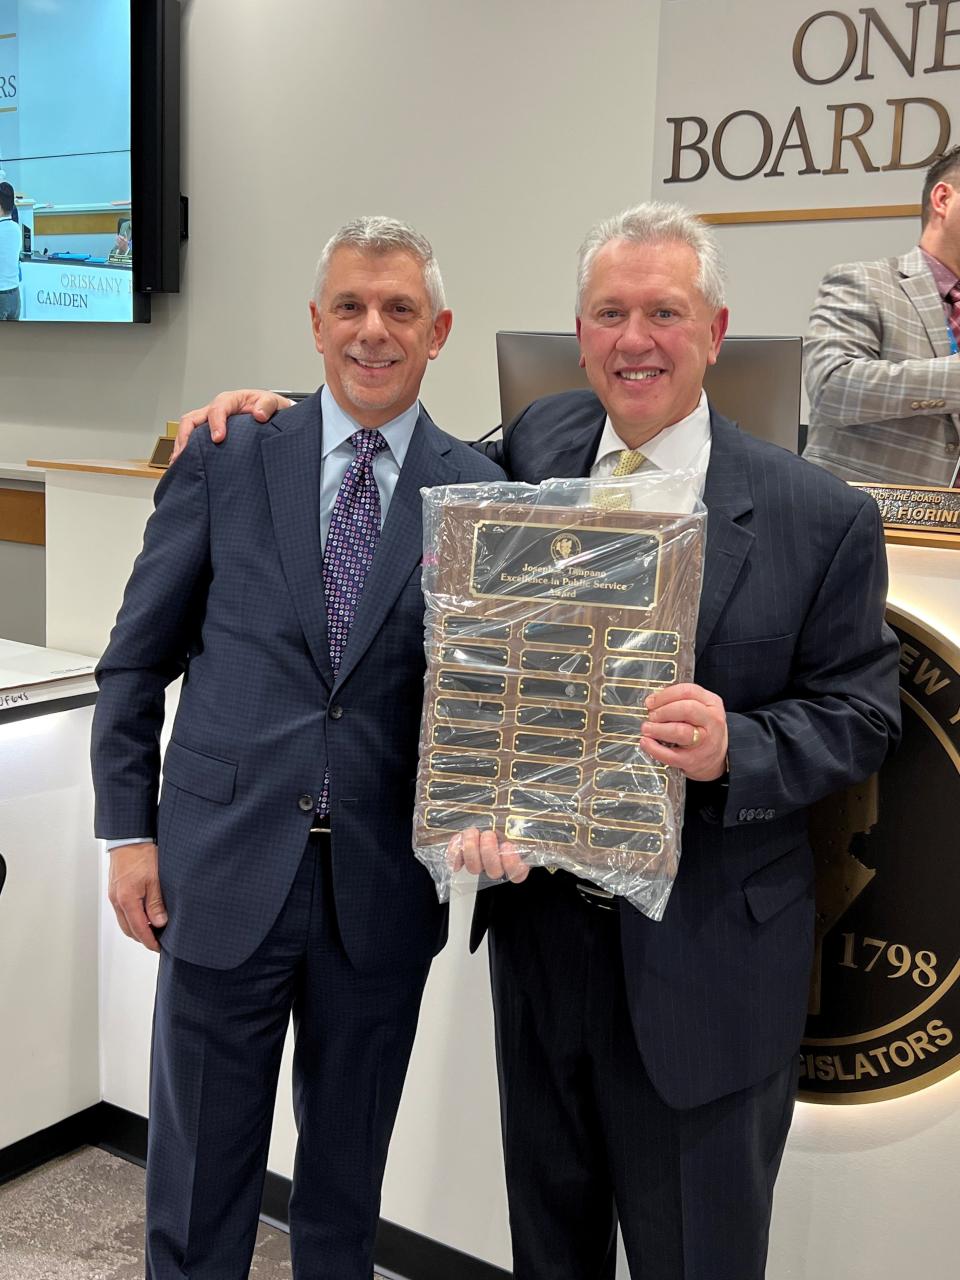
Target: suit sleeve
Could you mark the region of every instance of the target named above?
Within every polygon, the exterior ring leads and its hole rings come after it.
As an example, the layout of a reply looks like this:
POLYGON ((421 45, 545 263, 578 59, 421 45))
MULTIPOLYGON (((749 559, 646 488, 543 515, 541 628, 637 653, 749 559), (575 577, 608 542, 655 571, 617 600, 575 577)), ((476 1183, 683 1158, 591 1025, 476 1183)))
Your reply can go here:
POLYGON ((472 447, 502 469, 504 468, 504 443, 502 439, 474 441, 472 447))
POLYGON ((95 833, 106 840, 145 832, 155 839, 160 766, 159 740, 164 717, 165 687, 185 671, 191 651, 199 642, 210 567, 208 494, 198 432, 194 434, 186 450, 158 484, 154 511, 146 525, 143 548, 137 557, 110 640, 95 672, 100 690, 94 716, 91 750, 96 802, 95 833))
POLYGON ((515 464, 511 453, 512 438, 515 431, 523 421, 532 406, 526 406, 515 418, 502 429, 502 436, 499 440, 476 442, 473 447, 484 453, 488 458, 499 466, 505 473, 508 479, 522 478, 515 474, 515 464))
POLYGON ((944 399, 947 411, 960 411, 960 359, 952 355, 893 361, 884 358, 884 334, 897 320, 893 306, 886 303, 878 281, 869 278, 861 263, 837 267, 823 279, 813 309, 804 348, 805 383, 810 401, 812 421, 825 426, 849 426, 910 417, 919 407, 913 402, 926 399, 944 399))
POLYGON ((874 774, 900 736, 898 641, 884 620, 887 578, 882 525, 876 503, 864 500, 839 544, 799 634, 789 696, 746 713, 728 713, 730 780, 723 820, 726 827, 740 824, 743 811, 772 809, 779 817, 874 774))

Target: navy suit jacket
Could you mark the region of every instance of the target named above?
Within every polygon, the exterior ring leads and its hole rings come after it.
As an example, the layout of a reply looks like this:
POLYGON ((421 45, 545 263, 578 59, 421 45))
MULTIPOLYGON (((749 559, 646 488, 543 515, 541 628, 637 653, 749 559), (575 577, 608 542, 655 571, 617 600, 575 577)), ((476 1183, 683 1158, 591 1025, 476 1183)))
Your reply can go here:
MULTIPOLYGON (((723 698, 728 715, 730 786, 688 784, 679 873, 662 923, 654 923, 621 901, 622 950, 632 1021, 645 1064, 658 1093, 672 1105, 689 1107, 746 1087, 779 1069, 798 1048, 804 1027, 813 939, 813 860, 806 833, 809 804, 875 772, 899 734, 898 647, 883 619, 887 580, 881 520, 874 500, 782 449, 758 440, 713 413, 711 454, 704 495, 708 516, 704 578, 696 640, 696 681, 723 698)), ((607 415, 592 391, 577 391, 539 399, 513 421, 490 453, 513 478, 529 482, 588 475, 607 415)), ((480 894, 472 935, 476 946, 496 906, 508 886, 480 894)))
POLYGON ((321 418, 319 393, 263 423, 237 419, 219 447, 200 429, 157 487, 156 501, 108 648, 100 661, 92 748, 98 837, 157 836, 160 878, 169 917, 161 945, 181 960, 217 968, 233 968, 253 953, 280 912, 300 862, 326 767, 331 773, 333 883, 339 929, 348 957, 358 968, 425 963, 445 940, 446 921, 429 874, 412 855, 411 829, 424 676, 421 487, 499 478, 495 464, 437 428, 422 411, 409 445, 339 671, 331 672, 322 584, 320 528, 321 418), (158 801, 164 690, 182 672, 184 680, 172 736, 163 761, 163 789, 158 801))

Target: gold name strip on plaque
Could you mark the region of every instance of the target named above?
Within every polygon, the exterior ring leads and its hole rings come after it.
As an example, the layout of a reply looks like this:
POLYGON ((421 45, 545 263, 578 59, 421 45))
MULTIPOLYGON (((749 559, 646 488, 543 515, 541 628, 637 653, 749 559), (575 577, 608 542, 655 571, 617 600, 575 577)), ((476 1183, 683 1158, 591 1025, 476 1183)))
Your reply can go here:
POLYGON ((425 812, 425 825, 431 829, 458 831, 474 826, 483 831, 492 830, 494 825, 493 815, 464 809, 451 809, 428 806, 425 812))
POLYGON ((437 746, 448 747, 461 747, 468 750, 481 751, 499 751, 502 747, 502 735, 499 730, 481 729, 457 725, 439 724, 434 727, 433 743, 437 746))
POLYGON ((507 839, 550 844, 575 844, 577 837, 577 825, 573 822, 564 822, 518 816, 511 813, 507 818, 505 827, 507 839))
POLYGON ((589 696, 589 687, 586 683, 556 679, 543 679, 528 677, 519 680, 519 695, 524 698, 541 698, 553 701, 561 701, 579 703, 586 703, 589 696))
POLYGON ((642 708, 636 714, 604 712, 599 716, 599 729, 602 734, 616 736, 635 738, 640 736, 643 724, 647 717, 646 709, 642 708))
POLYGON ((582 739, 577 737, 567 737, 546 733, 516 732, 513 750, 519 755, 535 755, 548 758, 579 760, 584 756, 585 745, 582 739))
POLYGON ((575 732, 585 731, 587 720, 587 712, 579 709, 535 704, 530 706, 517 706, 517 722, 518 726, 560 729, 575 732))
POLYGON ((506 692, 506 677, 484 672, 474 672, 463 670, 443 670, 438 675, 438 687, 443 690, 483 694, 502 695, 506 692))
POLYGON ((601 703, 605 706, 628 708, 639 710, 645 710, 646 698, 654 691, 649 686, 630 684, 604 684, 601 688, 601 703))
POLYGON ((636 652, 671 655, 679 653, 679 633, 671 631, 657 631, 616 628, 607 628, 604 642, 606 649, 619 650, 630 650, 636 652))
POLYGON ((429 782, 427 788, 427 798, 432 801, 456 804, 462 806, 492 806, 496 800, 496 787, 457 782, 435 780, 429 782))
POLYGON ((501 646, 470 644, 456 645, 444 645, 441 649, 440 658, 442 663, 448 663, 479 666, 506 667, 509 659, 508 650, 501 646))
POLYGON ((579 801, 576 796, 563 795, 532 788, 512 787, 509 792, 508 807, 513 810, 537 814, 549 814, 576 817, 580 810, 579 801))
POLYGON ((522 650, 520 664, 523 670, 558 673, 565 675, 588 675, 592 666, 592 657, 588 654, 570 650, 529 649, 522 650))
POLYGON ((510 624, 493 621, 485 617, 463 617, 458 615, 443 617, 443 635, 447 638, 463 638, 493 640, 509 640, 511 632, 510 624))
POLYGON ((608 657, 603 662, 603 676, 614 680, 639 681, 651 684, 662 684, 676 682, 677 662, 667 659, 608 657))
POLYGON ((577 765, 558 765, 531 759, 518 759, 511 762, 510 778, 513 782, 534 783, 560 788, 579 789, 582 785, 582 770, 577 765))
POLYGON ((591 803, 591 817, 597 821, 630 824, 641 826, 661 827, 665 820, 665 805, 659 801, 639 801, 617 798, 595 797, 591 803))
POLYGON ((463 752, 449 753, 433 752, 429 758, 428 767, 431 773, 489 780, 498 779, 500 770, 500 760, 496 757, 476 756, 463 752))
POLYGON ((438 718, 452 720, 479 721, 501 724, 504 717, 504 704, 500 702, 463 698, 438 697, 435 702, 435 710, 438 718))
POLYGON ((592 647, 594 639, 594 627, 587 625, 551 623, 547 622, 532 622, 524 625, 522 634, 523 642, 530 644, 548 645, 552 647, 566 647, 580 650, 592 647))
POLYGON ((663 836, 658 832, 606 827, 591 827, 589 839, 591 847, 608 849, 621 848, 658 855, 663 850, 663 836))

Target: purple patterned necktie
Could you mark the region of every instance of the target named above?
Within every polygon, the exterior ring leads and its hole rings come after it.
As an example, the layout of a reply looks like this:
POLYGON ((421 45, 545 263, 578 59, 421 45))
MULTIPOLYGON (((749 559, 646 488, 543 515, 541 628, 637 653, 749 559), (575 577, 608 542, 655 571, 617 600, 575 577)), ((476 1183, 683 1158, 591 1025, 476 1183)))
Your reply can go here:
MULTIPOLYGON (((364 429, 355 432, 349 437, 357 453, 343 478, 334 504, 324 550, 322 566, 330 660, 334 676, 339 670, 358 603, 381 533, 381 506, 373 465, 376 455, 388 447, 385 437, 377 430, 364 429)), ((326 772, 317 809, 318 813, 325 814, 329 811, 329 771, 326 772)))

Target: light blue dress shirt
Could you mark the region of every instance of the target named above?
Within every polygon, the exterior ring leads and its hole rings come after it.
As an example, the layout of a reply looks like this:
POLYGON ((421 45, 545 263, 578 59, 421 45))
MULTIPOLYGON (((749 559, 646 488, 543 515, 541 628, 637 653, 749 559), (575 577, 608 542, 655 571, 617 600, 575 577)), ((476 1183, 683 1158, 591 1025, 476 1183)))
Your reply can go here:
MULTIPOLYGON (((320 508, 320 526, 321 543, 324 547, 336 497, 347 470, 356 455, 350 436, 362 428, 338 404, 327 385, 321 389, 322 445, 320 508)), ((412 406, 380 428, 388 447, 375 456, 373 470, 380 497, 382 528, 420 412, 420 403, 416 400, 412 406)))

